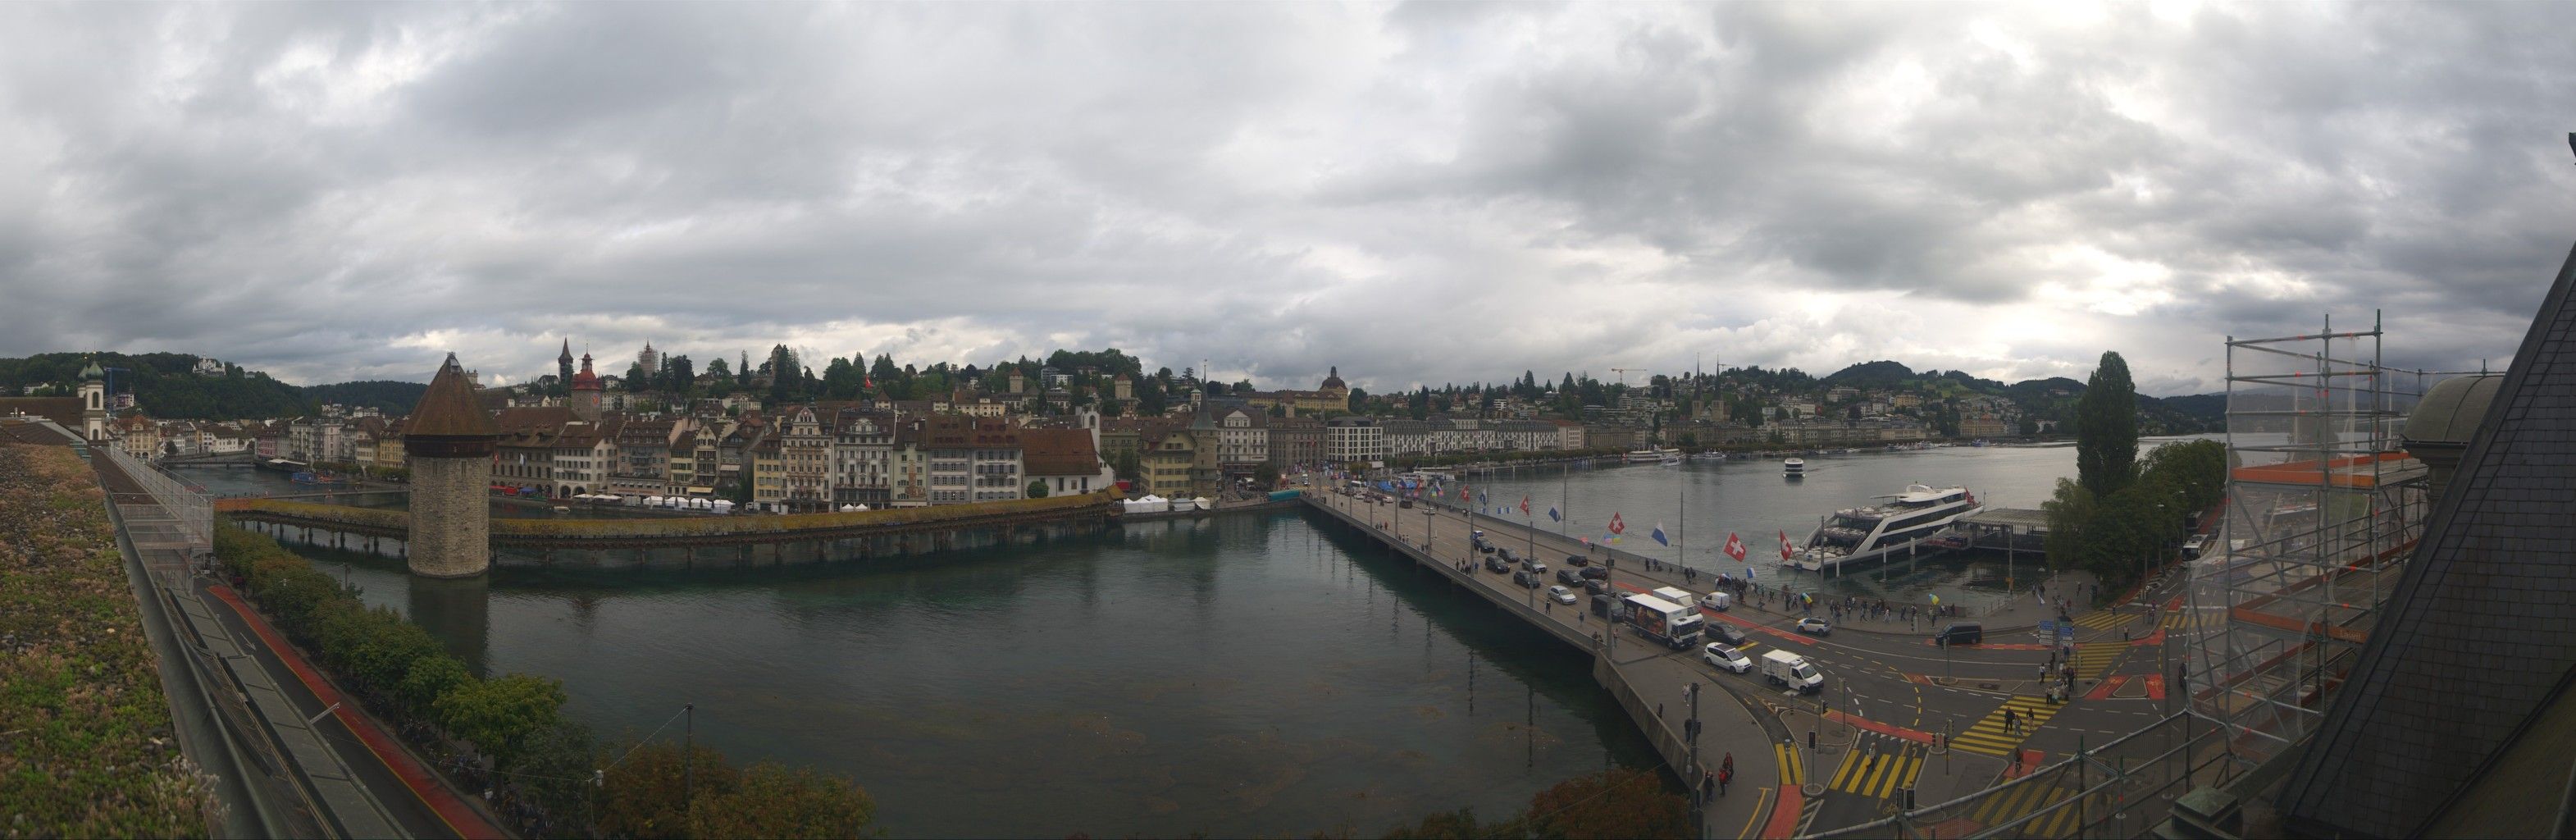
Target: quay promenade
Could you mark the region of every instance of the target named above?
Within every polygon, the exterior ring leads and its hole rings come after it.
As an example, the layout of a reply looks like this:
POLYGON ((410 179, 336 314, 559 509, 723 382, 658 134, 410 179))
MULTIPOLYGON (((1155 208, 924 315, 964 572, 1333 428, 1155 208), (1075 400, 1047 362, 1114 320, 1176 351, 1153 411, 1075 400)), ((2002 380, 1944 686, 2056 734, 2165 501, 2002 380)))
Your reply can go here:
MULTIPOLYGON (((1460 566, 1477 556, 1470 543, 1470 528, 1487 529, 1488 539, 1507 548, 1545 540, 1521 526, 1481 517, 1473 525, 1458 512, 1423 506, 1410 509, 1310 489, 1305 498, 1314 508, 1483 598, 1503 610, 1594 656, 1593 678, 1615 696, 1675 775, 1694 786, 1731 756, 1736 771, 1726 795, 1710 797, 1701 817, 1701 836, 1716 838, 1789 837, 1799 833, 1811 811, 1801 785, 1806 782, 1803 753, 1786 745, 1792 734, 1778 716, 1763 712, 1701 660, 1697 648, 1675 652, 1632 635, 1621 635, 1588 612, 1579 587, 1577 605, 1556 604, 1546 598, 1544 589, 1525 589, 1476 565, 1460 566), (1700 726, 1695 740, 1688 735, 1694 684, 1701 687, 1696 703, 1700 726)), ((1622 562, 1611 579, 1616 591, 1640 592, 1679 581, 1631 574, 1631 562, 1622 562)), ((1552 568, 1560 567, 1567 553, 1541 546, 1537 556, 1552 568)))

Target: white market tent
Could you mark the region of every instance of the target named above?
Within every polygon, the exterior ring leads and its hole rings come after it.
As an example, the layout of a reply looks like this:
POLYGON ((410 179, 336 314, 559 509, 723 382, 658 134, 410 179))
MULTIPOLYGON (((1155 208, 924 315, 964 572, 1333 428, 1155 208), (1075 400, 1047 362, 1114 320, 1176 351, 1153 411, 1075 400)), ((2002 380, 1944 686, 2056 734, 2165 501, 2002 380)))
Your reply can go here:
POLYGON ((1169 509, 1169 501, 1160 496, 1149 494, 1142 497, 1124 502, 1124 510, 1128 513, 1144 513, 1163 512, 1169 509))

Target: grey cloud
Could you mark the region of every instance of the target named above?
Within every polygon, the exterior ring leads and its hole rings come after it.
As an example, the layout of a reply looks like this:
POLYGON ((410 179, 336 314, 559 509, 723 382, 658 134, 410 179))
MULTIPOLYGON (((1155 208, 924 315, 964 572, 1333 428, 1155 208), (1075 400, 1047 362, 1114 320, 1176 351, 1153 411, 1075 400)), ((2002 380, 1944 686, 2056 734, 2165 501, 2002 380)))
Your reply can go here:
POLYGON ((2212 387, 2222 336, 2303 332, 2328 310, 2343 319, 2389 309, 2393 345, 2437 368, 2505 355, 2566 246, 2564 129, 2543 108, 2576 81, 2576 59, 2530 33, 2564 31, 2575 11, 2544 5, 2212 6, 2174 22, 2139 4, 2105 7, 2087 24, 2020 9, 1874 5, 1601 6, 1422 3, 1383 7, 1195 5, 1027 6, 659 4, 321 4, 0 6, 0 283, 22 304, 0 311, 0 354, 102 346, 211 353, 307 381, 427 373, 412 336, 454 334, 485 371, 521 379, 545 371, 563 334, 621 360, 645 339, 702 361, 791 340, 828 354, 957 352, 962 363, 1112 343, 1175 370, 1208 357, 1222 374, 1304 387, 1332 364, 1368 388, 1688 362, 1691 353, 1823 371, 1872 357, 2001 377, 2079 375, 2107 345, 2162 388, 2212 387), (2162 300, 2113 316, 2041 292, 2089 286, 2094 253, 2169 273, 2162 300), (1974 312, 2094 325, 2076 336, 2025 337, 1974 312), (2287 295, 2244 284, 2249 274, 2294 278, 2314 291, 2287 295))

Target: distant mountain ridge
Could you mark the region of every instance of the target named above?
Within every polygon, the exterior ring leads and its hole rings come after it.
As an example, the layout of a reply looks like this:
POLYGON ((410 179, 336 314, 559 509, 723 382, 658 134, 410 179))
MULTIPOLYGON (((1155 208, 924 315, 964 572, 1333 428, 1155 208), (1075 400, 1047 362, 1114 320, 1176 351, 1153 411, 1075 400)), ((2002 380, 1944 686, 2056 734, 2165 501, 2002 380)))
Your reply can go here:
MULTIPOLYGON (((2087 390, 2084 382, 2062 377, 2026 380, 2009 384, 1981 378, 1960 371, 1918 372, 1901 363, 1885 360, 1875 360, 1848 366, 1819 380, 1825 387, 1920 391, 1950 397, 1971 393, 2009 398, 2036 417, 2055 420, 2072 419, 2071 404, 2087 390)), ((2162 420, 2168 428, 2223 427, 2226 398, 2225 394, 2202 394, 2161 398, 2139 395, 2138 408, 2152 419, 2162 420)))
POLYGON ((107 369, 116 392, 133 394, 136 403, 147 416, 163 419, 234 419, 284 417, 314 414, 324 402, 373 407, 390 415, 407 414, 427 385, 420 383, 378 380, 300 387, 278 381, 265 373, 219 362, 220 372, 198 373, 198 365, 210 357, 179 353, 98 353, 44 353, 22 358, 0 358, 0 392, 16 397, 32 386, 69 396, 79 386, 78 372, 92 361, 107 369))

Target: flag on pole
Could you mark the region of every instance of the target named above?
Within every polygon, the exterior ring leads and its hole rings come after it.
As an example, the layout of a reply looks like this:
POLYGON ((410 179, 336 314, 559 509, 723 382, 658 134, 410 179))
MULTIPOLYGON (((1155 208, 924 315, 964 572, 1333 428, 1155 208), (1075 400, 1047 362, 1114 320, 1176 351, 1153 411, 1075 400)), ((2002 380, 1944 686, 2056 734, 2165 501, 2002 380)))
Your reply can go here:
POLYGON ((1526 493, 1519 506, 1520 511, 1526 516, 1530 513, 1530 498, 1526 493))
POLYGON ((1658 522, 1651 532, 1650 537, 1659 544, 1669 546, 1670 544, 1660 522, 1658 522))
POLYGON ((1783 530, 1780 534, 1781 556, 1784 561, 1791 559, 1794 553, 1794 546, 1783 530))
POLYGON ((1460 499, 1462 504, 1471 500, 1471 489, 1469 486, 1462 484, 1460 499))
POLYGON ((1621 516, 1615 512, 1607 527, 1608 530, 1612 535, 1623 534, 1625 529, 1624 523, 1621 516))
POLYGON ((1747 565, 1745 568, 1745 575, 1747 582, 1752 582, 1755 578, 1755 574, 1754 567, 1747 565))
POLYGON ((1939 604, 1939 598, 1937 593, 1930 595, 1931 603, 1936 606, 1939 604))
POLYGON ((1730 532, 1730 536, 1723 548, 1724 553, 1739 562, 1743 560, 1747 554, 1747 550, 1737 533, 1730 532))
POLYGON ((1479 503, 1485 505, 1491 505, 1490 494, 1484 491, 1478 491, 1477 496, 1479 503))
POLYGON ((1552 521, 1562 521, 1562 517, 1559 511, 1555 506, 1550 506, 1549 513, 1552 521))

